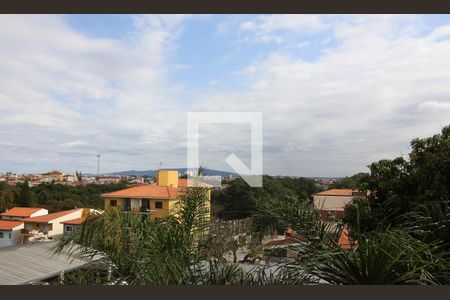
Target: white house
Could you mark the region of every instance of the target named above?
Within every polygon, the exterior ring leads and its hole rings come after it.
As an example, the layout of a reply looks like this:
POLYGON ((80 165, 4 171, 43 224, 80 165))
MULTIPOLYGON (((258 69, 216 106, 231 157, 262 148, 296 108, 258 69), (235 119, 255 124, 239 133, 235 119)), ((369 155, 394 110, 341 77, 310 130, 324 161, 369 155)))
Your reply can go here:
POLYGON ((39 236, 52 239, 62 236, 64 231, 64 225, 62 222, 79 218, 83 217, 83 209, 73 209, 71 210, 63 211, 45 215, 23 219, 24 224, 24 228, 23 232, 24 242, 31 241, 39 236))
POLYGON ((44 215, 48 214, 48 210, 43 208, 20 207, 19 207, 14 207, 2 213, 0 213, 0 220, 22 220, 26 218, 35 217, 44 215))
POLYGON ((21 240, 21 231, 24 227, 24 223, 20 221, 4 220, 0 220, 0 247, 13 246, 20 244, 21 240))

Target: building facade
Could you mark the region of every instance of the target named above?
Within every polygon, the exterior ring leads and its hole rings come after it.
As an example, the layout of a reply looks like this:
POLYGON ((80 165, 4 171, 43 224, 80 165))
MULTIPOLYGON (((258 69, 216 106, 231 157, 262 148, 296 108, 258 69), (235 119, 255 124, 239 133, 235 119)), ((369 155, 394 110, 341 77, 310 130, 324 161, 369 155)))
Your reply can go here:
POLYGON ((4 220, 0 220, 0 248, 3 247, 19 245, 21 242, 21 231, 24 227, 24 223, 20 221, 4 220))
POLYGON ((318 209, 321 215, 322 219, 327 219, 332 216, 342 218, 344 215, 345 206, 351 203, 355 198, 363 196, 364 194, 357 190, 351 189, 332 189, 317 193, 313 195, 315 208, 318 209))
MULTIPOLYGON (((183 178, 179 178, 178 171, 166 170, 158 170, 156 183, 139 185, 137 186, 102 195, 106 208, 110 206, 120 206, 123 210, 136 213, 147 214, 151 221, 155 221, 168 215, 172 215, 176 214, 176 209, 179 198, 188 188, 188 179, 183 178)), ((205 204, 207 211, 206 219, 210 220, 210 208, 211 192, 208 188, 207 196, 208 198, 205 204)))
POLYGON ((63 235, 64 231, 64 225, 62 222, 79 218, 83 217, 83 209, 73 209, 71 210, 63 211, 45 215, 23 219, 24 225, 24 229, 22 230, 23 242, 26 243, 30 241, 34 241, 36 238, 41 237, 46 239, 50 239, 57 238, 63 235))
POLYGON ((20 207, 19 207, 14 207, 2 213, 0 213, 0 220, 14 220, 19 221, 24 219, 27 218, 40 216, 48 214, 48 210, 43 208, 20 207))

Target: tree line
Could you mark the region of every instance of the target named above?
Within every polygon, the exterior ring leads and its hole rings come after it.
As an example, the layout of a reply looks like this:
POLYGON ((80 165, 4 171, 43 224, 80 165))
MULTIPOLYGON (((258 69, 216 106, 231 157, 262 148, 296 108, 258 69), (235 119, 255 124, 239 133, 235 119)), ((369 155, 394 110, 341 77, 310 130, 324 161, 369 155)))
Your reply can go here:
POLYGON ((51 183, 43 183, 36 186, 30 187, 28 182, 18 183, 13 187, 5 183, 0 183, 0 211, 4 211, 9 208, 16 206, 29 207, 40 207, 45 208, 52 212, 71 209, 78 207, 103 208, 103 202, 100 196, 102 194, 122 189, 127 187, 127 183, 123 182, 115 184, 89 184, 77 186, 73 186, 51 183))

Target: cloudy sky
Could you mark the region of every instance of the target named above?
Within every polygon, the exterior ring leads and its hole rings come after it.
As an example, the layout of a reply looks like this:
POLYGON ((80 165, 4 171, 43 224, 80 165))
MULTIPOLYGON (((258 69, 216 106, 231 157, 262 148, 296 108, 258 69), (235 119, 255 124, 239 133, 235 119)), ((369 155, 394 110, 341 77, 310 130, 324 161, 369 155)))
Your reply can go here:
MULTIPOLYGON (((439 132, 441 127, 450 123, 450 15, 421 16, 401 15, 352 16, 316 15, 101 15, 37 16, 1 15, 0 23, 0 172, 42 172, 51 170, 96 172, 96 153, 101 153, 101 172, 155 169, 161 162, 163 167, 186 167, 186 114, 197 111, 262 112, 264 125, 264 173, 275 175, 326 176, 344 176, 367 170, 367 164, 380 159, 407 155, 411 138, 428 136, 439 132)), ((248 164, 250 127, 243 124, 201 126, 200 160, 206 167, 230 171, 224 160, 232 151, 248 164)))

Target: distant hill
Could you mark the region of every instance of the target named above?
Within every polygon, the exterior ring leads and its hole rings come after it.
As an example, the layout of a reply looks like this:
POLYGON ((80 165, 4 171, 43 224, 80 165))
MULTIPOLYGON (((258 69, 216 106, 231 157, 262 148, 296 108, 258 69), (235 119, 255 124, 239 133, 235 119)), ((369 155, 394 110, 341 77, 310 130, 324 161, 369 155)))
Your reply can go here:
MULTIPOLYGON (((130 170, 128 171, 122 171, 110 173, 108 175, 129 176, 155 176, 157 171, 158 170, 145 170, 141 171, 135 170, 130 170)), ((203 173, 207 176, 223 176, 238 175, 235 173, 229 172, 209 169, 205 169, 205 173, 203 173)), ((170 168, 162 170, 176 170, 181 174, 179 175, 183 175, 185 174, 187 169, 185 168, 170 168)))

